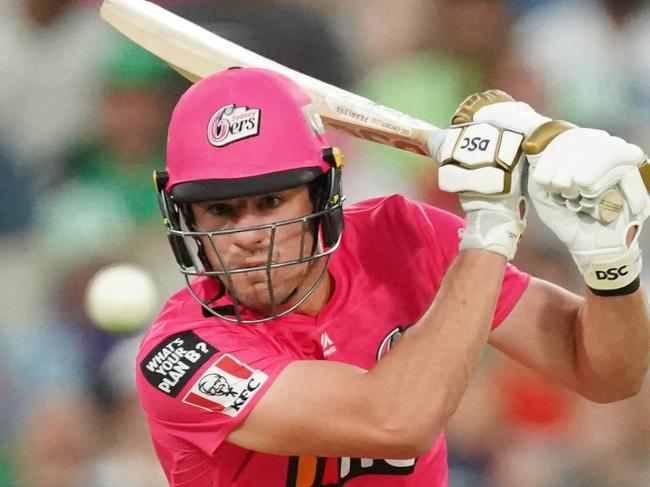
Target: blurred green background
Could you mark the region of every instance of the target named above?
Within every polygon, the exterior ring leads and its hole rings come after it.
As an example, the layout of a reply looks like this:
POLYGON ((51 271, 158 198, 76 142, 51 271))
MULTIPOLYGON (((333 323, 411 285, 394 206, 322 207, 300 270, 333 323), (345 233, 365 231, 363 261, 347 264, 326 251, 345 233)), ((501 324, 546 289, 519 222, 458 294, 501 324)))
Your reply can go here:
MULTIPOLYGON (((166 486, 151 445, 133 385, 134 358, 140 334, 112 335, 93 325, 83 308, 86 285, 97 270, 116 261, 139 265, 153 275, 162 299, 184 284, 167 246, 151 182, 151 171, 164 167, 165 131, 172 107, 188 83, 168 67, 119 35, 100 20, 97 0, 0 0, 0 475, 0 487, 166 486)), ((156 2, 225 37, 298 70, 444 127, 458 102, 473 92, 496 87, 551 117, 606 130, 650 151, 650 7, 645 0, 400 0, 316 0, 256 1, 171 0, 156 2)), ((647 383, 638 397, 610 405, 594 405, 548 382, 497 354, 488 352, 448 431, 451 486, 548 487, 644 487, 650 485, 650 387, 647 383)), ((349 202, 396 191, 458 213, 457 199, 437 190, 434 164, 429 159, 333 134, 347 156, 344 183, 349 202)), ((581 293, 581 279, 565 250, 533 216, 515 264, 527 271, 581 293)), ((641 247, 650 250, 650 231, 644 232, 641 247)))

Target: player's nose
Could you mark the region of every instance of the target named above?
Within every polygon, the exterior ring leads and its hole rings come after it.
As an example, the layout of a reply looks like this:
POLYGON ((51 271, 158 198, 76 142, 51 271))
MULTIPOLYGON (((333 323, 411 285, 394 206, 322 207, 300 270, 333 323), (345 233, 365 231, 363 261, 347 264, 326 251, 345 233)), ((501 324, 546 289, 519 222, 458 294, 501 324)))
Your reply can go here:
POLYGON ((267 247, 271 240, 273 231, 272 227, 257 219, 253 218, 246 218, 239 221, 244 225, 238 225, 241 229, 231 235, 232 240, 235 245, 243 249, 251 251, 267 247))

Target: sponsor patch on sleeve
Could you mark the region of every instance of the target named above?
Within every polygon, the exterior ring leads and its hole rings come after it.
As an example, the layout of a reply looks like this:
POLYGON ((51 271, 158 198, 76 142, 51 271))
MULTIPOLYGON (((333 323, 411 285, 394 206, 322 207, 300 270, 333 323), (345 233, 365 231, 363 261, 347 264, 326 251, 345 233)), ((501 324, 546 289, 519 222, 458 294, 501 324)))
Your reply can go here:
POLYGON ((140 364, 140 368, 144 376, 151 385, 172 397, 176 397, 191 378, 210 357, 217 353, 217 349, 202 339, 192 331, 186 331, 169 337, 153 349, 140 364))
POLYGON ((259 370, 254 370, 228 354, 224 354, 215 361, 195 382, 183 399, 185 403, 213 412, 218 412, 233 417, 239 414, 244 407, 256 393, 268 378, 266 374, 259 370))

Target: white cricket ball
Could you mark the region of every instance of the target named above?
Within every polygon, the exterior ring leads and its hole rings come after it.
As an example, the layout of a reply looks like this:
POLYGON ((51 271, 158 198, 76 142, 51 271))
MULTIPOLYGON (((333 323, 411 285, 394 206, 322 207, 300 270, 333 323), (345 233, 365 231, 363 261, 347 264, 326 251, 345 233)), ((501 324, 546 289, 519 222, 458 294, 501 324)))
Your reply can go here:
POLYGON ((157 308, 159 300, 158 291, 151 276, 142 268, 128 264, 107 266, 96 273, 87 286, 85 299, 86 311, 91 319, 99 328, 112 333, 130 333, 140 329, 148 324, 157 308))

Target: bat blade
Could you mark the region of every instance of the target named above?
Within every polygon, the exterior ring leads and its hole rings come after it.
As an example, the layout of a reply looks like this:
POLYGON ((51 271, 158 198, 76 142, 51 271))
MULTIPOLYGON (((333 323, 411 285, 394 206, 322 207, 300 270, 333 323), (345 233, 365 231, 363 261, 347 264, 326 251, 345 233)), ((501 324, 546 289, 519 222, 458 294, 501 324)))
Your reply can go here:
POLYGON ((106 21, 133 41, 168 63, 190 81, 195 82, 216 72, 233 67, 255 67, 269 69, 280 73, 294 80, 310 95, 324 123, 333 128, 345 131, 357 137, 417 153, 428 155, 427 141, 430 134, 439 129, 433 125, 371 101, 365 98, 311 77, 255 53, 227 40, 152 3, 144 0, 104 0, 99 13, 106 21))
MULTIPOLYGON (((133 41, 168 63, 190 81, 195 82, 216 72, 233 67, 253 67, 264 68, 278 72, 294 80, 310 95, 317 111, 326 125, 349 133, 357 137, 420 154, 432 156, 427 143, 432 133, 437 135, 431 139, 433 148, 442 143, 444 131, 433 125, 306 75, 262 56, 233 43, 146 0, 104 0, 99 12, 106 21, 133 41)), ((605 223, 615 220, 620 213, 618 202, 620 198, 611 201, 598 198, 598 210, 594 217, 605 223)), ((645 185, 650 193, 650 171, 647 161, 638 168, 645 185)))

